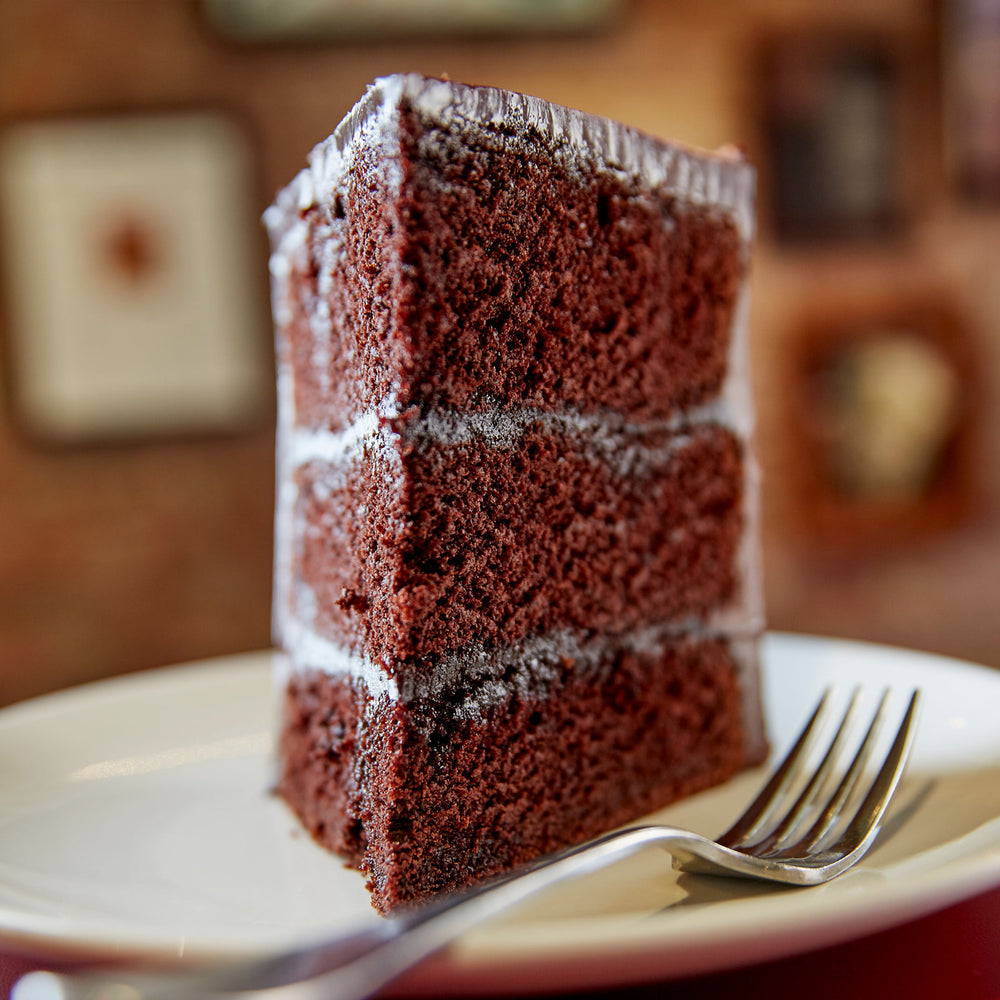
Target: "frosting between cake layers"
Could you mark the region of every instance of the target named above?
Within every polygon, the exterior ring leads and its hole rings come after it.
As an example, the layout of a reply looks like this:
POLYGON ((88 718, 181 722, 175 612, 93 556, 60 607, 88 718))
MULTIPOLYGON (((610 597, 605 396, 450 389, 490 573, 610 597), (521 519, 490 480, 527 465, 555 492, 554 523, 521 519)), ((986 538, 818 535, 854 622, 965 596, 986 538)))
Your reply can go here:
POLYGON ((491 448, 505 449, 515 447, 528 428, 581 437, 590 444, 594 453, 624 473, 635 467, 635 454, 645 453, 654 461, 668 456, 687 436, 685 432, 701 426, 716 425, 743 433, 743 429, 724 396, 667 420, 638 425, 627 424, 614 414, 583 414, 571 411, 544 411, 528 407, 495 405, 485 409, 463 413, 435 410, 412 421, 402 422, 400 431, 391 430, 389 422, 403 416, 390 399, 367 411, 342 430, 296 428, 290 431, 292 468, 314 461, 336 464, 367 448, 385 449, 393 439, 419 447, 422 442, 434 442, 450 446, 477 442, 491 448), (670 437, 666 444, 645 444, 644 439, 670 437))
POLYGON ((451 707, 457 717, 474 718, 491 705, 509 699, 512 688, 522 698, 540 695, 557 682, 561 670, 569 666, 576 671, 595 670, 611 651, 623 651, 655 656, 668 643, 685 639, 699 641, 722 639, 729 643, 742 667, 756 649, 753 635, 731 637, 697 621, 657 623, 619 636, 599 636, 583 640, 568 631, 529 637, 495 651, 475 642, 441 656, 432 669, 397 679, 368 656, 320 636, 300 623, 297 628, 292 653, 287 663, 287 671, 310 671, 351 677, 363 685, 372 697, 407 702, 424 699, 447 702, 447 695, 466 688, 472 695, 451 707))

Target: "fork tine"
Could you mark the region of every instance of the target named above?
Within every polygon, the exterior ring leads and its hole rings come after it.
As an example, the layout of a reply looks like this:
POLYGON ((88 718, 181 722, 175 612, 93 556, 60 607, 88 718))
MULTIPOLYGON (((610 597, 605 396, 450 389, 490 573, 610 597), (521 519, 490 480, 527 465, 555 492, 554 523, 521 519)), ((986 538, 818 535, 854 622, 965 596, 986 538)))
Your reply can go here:
POLYGON ((750 805, 729 829, 719 837, 717 842, 731 848, 736 848, 752 839, 768 819, 776 804, 780 801, 802 772, 806 756, 825 713, 832 690, 827 688, 792 748, 750 805))
POLYGON ((920 701, 920 689, 913 692, 905 715, 883 764, 872 783, 863 801, 841 836, 830 849, 838 854, 863 853, 874 839, 878 831, 885 812, 901 777, 912 746, 916 728, 915 723, 920 701))
POLYGON ((865 736, 854 758, 830 799, 808 832, 793 846, 787 849, 792 853, 799 854, 812 851, 843 814, 843 809, 855 787, 873 751, 881 727, 889 697, 889 690, 883 693, 865 736))
POLYGON ((823 758, 794 804, 773 830, 756 843, 743 848, 755 854, 761 854, 774 850, 779 850, 799 825, 806 813, 815 801, 841 756, 843 746, 850 729, 850 723, 854 716, 860 700, 861 688, 857 687, 853 692, 836 731, 823 758))

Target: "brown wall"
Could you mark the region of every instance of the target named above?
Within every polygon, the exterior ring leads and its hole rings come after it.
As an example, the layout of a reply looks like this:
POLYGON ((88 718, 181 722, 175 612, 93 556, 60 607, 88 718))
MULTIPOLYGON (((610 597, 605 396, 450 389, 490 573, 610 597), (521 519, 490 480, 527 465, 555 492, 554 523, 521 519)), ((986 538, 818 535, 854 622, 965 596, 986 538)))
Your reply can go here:
MULTIPOLYGON (((657 133, 708 147, 735 140, 762 157, 757 44, 770 33, 817 25, 823 30, 873 30, 887 36, 907 62, 905 189, 915 208, 905 235, 883 246, 794 249, 777 245, 764 222, 756 264, 753 320, 762 448, 767 478, 765 517, 769 604, 774 627, 856 636, 939 650, 1000 665, 1000 627, 995 623, 1000 574, 1000 286, 991 275, 1000 250, 1000 214, 959 205, 948 185, 940 153, 939 28, 932 8, 909 0, 818 5, 801 0, 626 4, 617 27, 591 37, 259 46, 235 46, 215 38, 196 4, 174 0, 4 0, 0 53, 0 119, 114 109, 143 111, 180 106, 219 106, 237 113, 251 130, 259 162, 258 214, 376 75, 406 69, 505 86, 615 117, 657 133), (793 385, 803 317, 835 313, 845 304, 927 295, 930 290, 956 305, 966 321, 979 384, 975 472, 964 489, 964 513, 941 526, 860 546, 819 534, 804 504, 793 385)), ((270 418, 246 432, 220 437, 55 450, 32 444, 0 408, 0 703, 121 671, 267 645, 269 633, 273 437, 270 418)), ((260 237, 260 288, 266 285, 266 250, 260 237)))

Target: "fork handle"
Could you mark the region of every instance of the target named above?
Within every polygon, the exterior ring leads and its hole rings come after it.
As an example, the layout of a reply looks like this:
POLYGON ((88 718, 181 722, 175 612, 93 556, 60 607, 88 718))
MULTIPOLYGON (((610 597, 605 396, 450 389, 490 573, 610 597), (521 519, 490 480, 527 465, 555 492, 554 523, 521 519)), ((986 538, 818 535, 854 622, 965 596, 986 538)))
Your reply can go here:
POLYGON ((639 826, 611 833, 572 850, 546 858, 530 868, 396 918, 391 918, 365 932, 263 960, 252 960, 181 973, 116 972, 63 974, 41 972, 28 974, 15 985, 10 1000, 120 1000, 125 995, 131 1000, 323 1000, 362 1000, 473 927, 487 921, 536 894, 567 879, 596 871, 652 845, 687 841, 692 834, 659 826, 639 826))

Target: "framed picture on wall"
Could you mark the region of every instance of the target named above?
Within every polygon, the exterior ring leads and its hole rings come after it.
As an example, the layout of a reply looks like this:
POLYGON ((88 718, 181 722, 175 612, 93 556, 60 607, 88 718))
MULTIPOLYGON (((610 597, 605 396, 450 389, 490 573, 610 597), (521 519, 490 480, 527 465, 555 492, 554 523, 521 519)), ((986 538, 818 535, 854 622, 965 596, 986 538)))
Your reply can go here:
POLYGON ((280 0, 202 0, 202 7, 210 25, 223 37, 245 43, 308 42, 336 43, 355 40, 457 37, 577 34, 602 30, 614 24, 623 6, 623 0, 433 0, 280 0))
POLYGON ((947 157, 955 188, 962 197, 973 203, 1000 205, 1000 3, 995 0, 953 0, 943 7, 945 126, 947 157))
POLYGON ((883 39, 794 34, 770 39, 761 47, 761 108, 763 208, 776 238, 782 242, 814 242, 875 239, 896 234, 904 221, 901 191, 901 78, 898 53, 883 39))
POLYGON ((944 529, 956 523, 970 506, 973 488, 972 460, 977 429, 977 384, 974 346, 967 328, 947 302, 930 296, 899 300, 840 302, 811 313, 800 322, 790 363, 789 411, 786 425, 794 436, 795 469, 800 481, 801 514, 809 535, 822 546, 845 550, 896 543, 944 529))
POLYGON ((250 146, 242 129, 222 113, 205 111, 35 120, 10 124, 0 134, 0 258, 2 262, 5 374, 16 420, 32 437, 63 443, 115 441, 155 435, 231 431, 262 414, 270 384, 265 283, 250 146))

